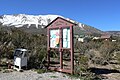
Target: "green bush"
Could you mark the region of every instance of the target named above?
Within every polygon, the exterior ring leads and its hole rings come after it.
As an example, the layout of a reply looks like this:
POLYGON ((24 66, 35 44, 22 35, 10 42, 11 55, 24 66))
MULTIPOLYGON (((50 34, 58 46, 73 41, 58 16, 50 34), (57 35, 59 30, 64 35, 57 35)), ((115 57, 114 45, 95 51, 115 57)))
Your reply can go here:
POLYGON ((100 54, 103 59, 108 62, 112 59, 113 53, 115 51, 116 47, 112 42, 108 41, 104 42, 104 43, 99 49, 100 54))
POLYGON ((87 72, 88 66, 88 58, 87 57, 83 55, 78 55, 80 56, 75 58, 76 63, 75 68, 75 74, 83 74, 81 73, 87 72))
POLYGON ((44 69, 39 69, 38 68, 37 73, 41 74, 46 72, 46 70, 44 69))
POLYGON ((46 53, 47 47, 46 49, 47 45, 47 40, 46 36, 42 35, 35 34, 31 34, 23 31, 24 30, 20 30, 19 28, 11 28, 10 31, 7 31, 0 29, 0 56, 1 54, 0 59, 4 58, 13 59, 13 53, 16 48, 25 48, 29 50, 30 52, 28 56, 30 61, 28 61, 30 66, 32 67, 39 66, 38 64, 39 64, 46 55, 47 51, 46 53))

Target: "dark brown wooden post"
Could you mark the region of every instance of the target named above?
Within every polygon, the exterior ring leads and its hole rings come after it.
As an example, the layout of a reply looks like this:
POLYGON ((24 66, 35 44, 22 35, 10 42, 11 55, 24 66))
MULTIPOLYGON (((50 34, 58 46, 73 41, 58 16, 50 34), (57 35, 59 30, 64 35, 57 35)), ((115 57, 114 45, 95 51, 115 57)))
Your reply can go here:
POLYGON ((50 30, 51 29, 47 28, 47 44, 48 42, 47 47, 47 56, 48 68, 50 64, 50 30))
POLYGON ((59 49, 60 57, 60 69, 63 69, 63 59, 62 46, 62 28, 59 28, 60 32, 60 45, 59 49))
POLYGON ((73 74, 74 70, 74 47, 73 49, 74 44, 73 37, 74 39, 73 34, 73 26, 70 26, 70 40, 71 38, 70 42, 70 46, 71 50, 70 49, 71 57, 71 74, 73 74))

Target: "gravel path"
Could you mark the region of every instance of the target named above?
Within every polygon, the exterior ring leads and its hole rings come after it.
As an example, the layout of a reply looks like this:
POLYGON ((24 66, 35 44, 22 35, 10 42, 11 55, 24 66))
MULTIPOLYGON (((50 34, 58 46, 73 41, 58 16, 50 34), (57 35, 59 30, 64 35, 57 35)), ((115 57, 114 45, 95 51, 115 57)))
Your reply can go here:
POLYGON ((5 73, 0 72, 0 80, 80 80, 78 79, 72 79, 66 75, 58 72, 51 72, 40 74, 39 74, 36 72, 30 70, 22 72, 13 71, 15 72, 5 73))

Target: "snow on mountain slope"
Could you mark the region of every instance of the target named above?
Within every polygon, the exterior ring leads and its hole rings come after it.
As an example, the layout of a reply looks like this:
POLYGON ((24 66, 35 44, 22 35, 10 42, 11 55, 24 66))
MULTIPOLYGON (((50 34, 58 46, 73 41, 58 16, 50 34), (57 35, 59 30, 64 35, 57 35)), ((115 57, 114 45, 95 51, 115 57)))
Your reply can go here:
MULTIPOLYGON (((35 25, 37 29, 39 25, 43 27, 42 28, 47 25, 56 18, 59 17, 60 17, 64 18, 64 17, 63 17, 59 15, 29 15, 23 14, 19 14, 17 15, 4 15, 0 17, 0 23, 2 23, 2 25, 10 26, 21 27, 25 25, 29 25, 26 27, 29 28, 32 24, 36 24, 35 25)), ((72 22, 76 22, 75 21, 68 18, 66 18, 64 19, 66 19, 72 22)), ((79 27, 83 28, 81 27, 83 27, 80 22, 79 24, 78 22, 79 27)))
POLYGON ((3 15, 1 19, 0 17, 0 21, 2 24, 3 25, 9 26, 22 27, 22 26, 27 24, 28 26, 28 28, 31 24, 35 24, 38 29, 38 25, 46 25, 53 20, 59 16, 57 15, 41 15, 35 16, 37 15, 31 15, 19 14, 17 15, 3 15))

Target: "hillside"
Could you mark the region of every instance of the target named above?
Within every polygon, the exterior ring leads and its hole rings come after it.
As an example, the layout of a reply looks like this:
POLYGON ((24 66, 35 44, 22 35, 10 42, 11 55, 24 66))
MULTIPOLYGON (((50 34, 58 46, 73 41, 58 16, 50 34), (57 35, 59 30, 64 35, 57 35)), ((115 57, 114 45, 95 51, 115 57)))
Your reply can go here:
POLYGON ((108 31, 106 32, 114 36, 120 37, 120 31, 108 31))
POLYGON ((15 15, 6 15, 0 16, 0 22, 3 27, 3 28, 9 30, 7 29, 12 28, 14 27, 19 28, 26 31, 26 32, 35 33, 45 34, 46 33, 46 29, 43 28, 56 18, 59 17, 61 17, 67 19, 67 20, 77 24, 77 26, 75 28, 76 32, 75 30, 75 34, 95 34, 93 33, 99 34, 103 33, 102 31, 88 25, 81 23, 78 22, 70 19, 68 18, 62 17, 64 16, 56 15, 30 15, 22 14, 19 14, 15 15))

